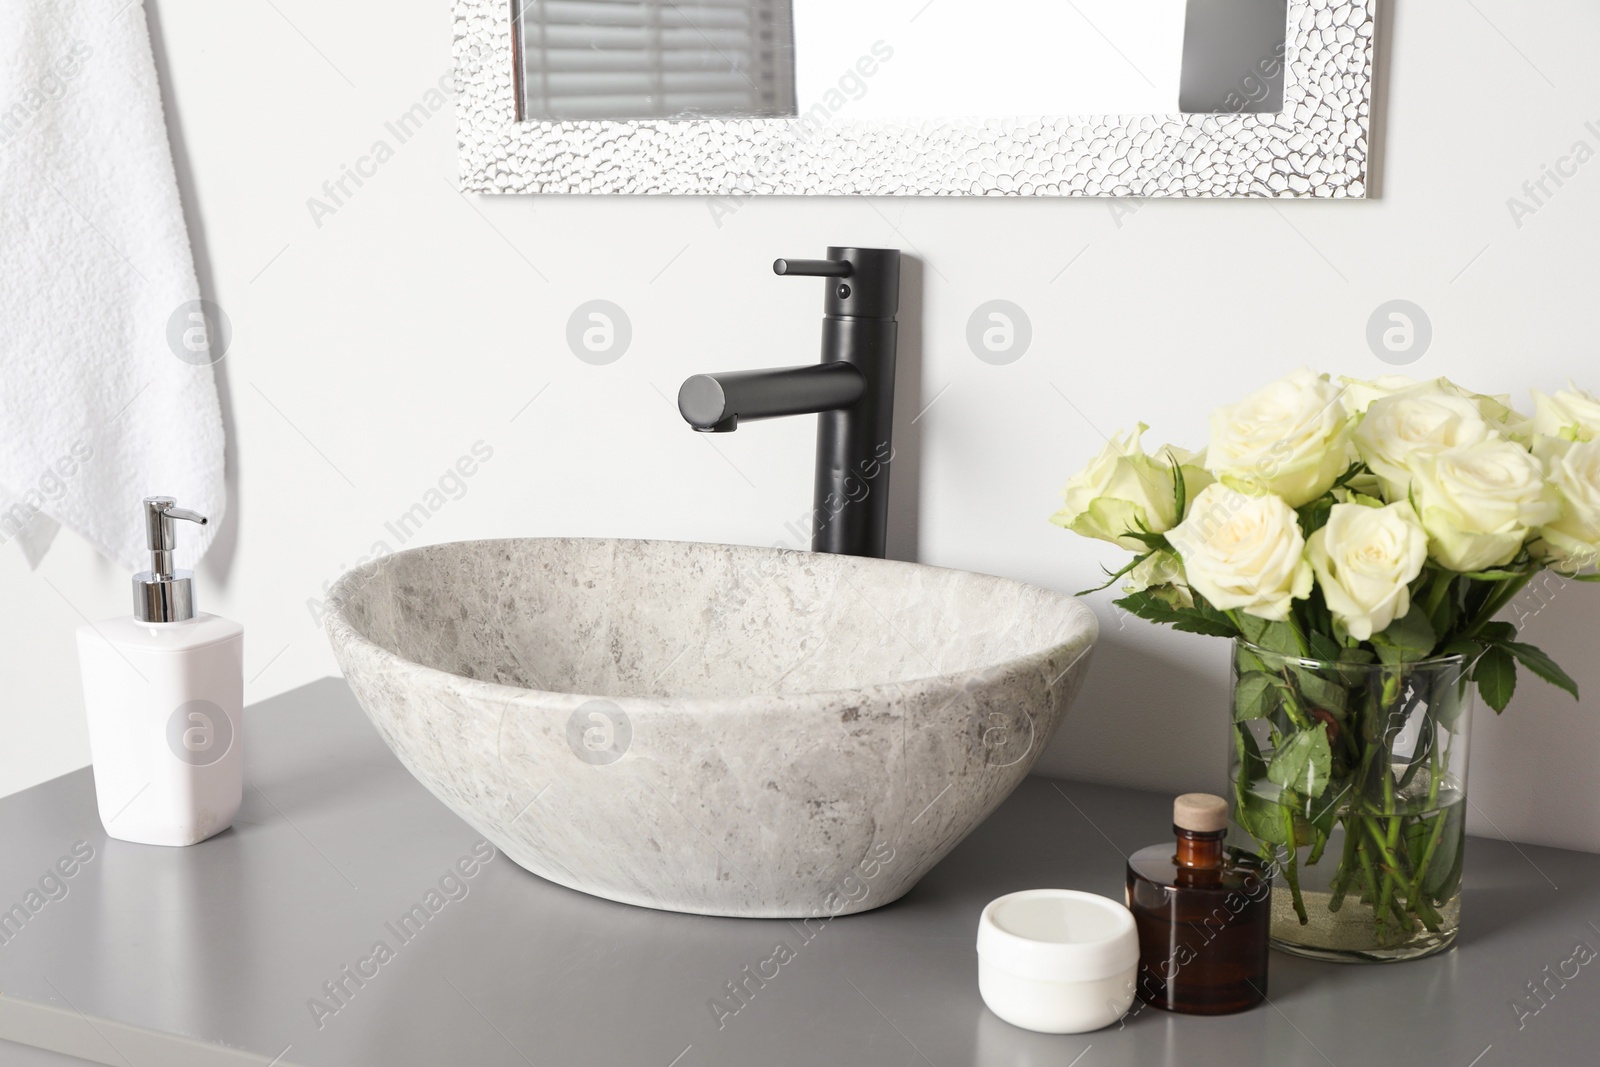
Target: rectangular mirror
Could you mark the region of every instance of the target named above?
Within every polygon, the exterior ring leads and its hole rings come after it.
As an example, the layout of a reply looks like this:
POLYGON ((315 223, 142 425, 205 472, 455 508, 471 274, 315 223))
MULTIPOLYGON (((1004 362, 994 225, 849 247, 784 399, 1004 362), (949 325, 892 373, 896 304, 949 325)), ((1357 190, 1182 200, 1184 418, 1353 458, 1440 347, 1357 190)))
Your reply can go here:
POLYGON ((1364 195, 1374 0, 533 0, 458 0, 458 49, 463 87, 463 165, 467 186, 492 191, 1098 195, 1364 195), (993 166, 1002 141, 1021 168, 1008 175, 993 166), (856 160, 864 144, 876 145, 877 159, 856 160), (560 170, 546 157, 560 146, 560 170))
POLYGON ((1281 103, 1281 63, 1269 75, 1229 79, 1225 72, 1250 70, 1263 57, 1282 58, 1287 0, 880 0, 874 3, 827 0, 518 0, 513 6, 524 121, 804 117, 843 95, 859 119, 998 118, 1039 115, 1276 111, 1281 103))

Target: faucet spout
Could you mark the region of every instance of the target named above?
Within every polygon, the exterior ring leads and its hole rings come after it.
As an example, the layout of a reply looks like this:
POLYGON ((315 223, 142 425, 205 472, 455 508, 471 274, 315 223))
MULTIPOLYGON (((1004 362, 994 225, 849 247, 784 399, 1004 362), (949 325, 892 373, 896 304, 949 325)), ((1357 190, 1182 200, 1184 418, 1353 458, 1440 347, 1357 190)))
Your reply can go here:
POLYGON ((774 265, 776 275, 825 278, 821 363, 776 369, 693 375, 682 384, 677 401, 681 415, 697 432, 724 433, 735 431, 742 421, 806 414, 818 415, 810 547, 813 551, 885 558, 888 517, 889 469, 893 458, 892 431, 900 281, 900 252, 892 249, 829 247, 824 260, 778 259, 774 265))
POLYGON ((856 367, 844 361, 765 370, 693 375, 682 384, 678 399, 679 412, 693 428, 702 432, 732 432, 743 421, 844 410, 857 403, 866 391, 865 377, 856 367))

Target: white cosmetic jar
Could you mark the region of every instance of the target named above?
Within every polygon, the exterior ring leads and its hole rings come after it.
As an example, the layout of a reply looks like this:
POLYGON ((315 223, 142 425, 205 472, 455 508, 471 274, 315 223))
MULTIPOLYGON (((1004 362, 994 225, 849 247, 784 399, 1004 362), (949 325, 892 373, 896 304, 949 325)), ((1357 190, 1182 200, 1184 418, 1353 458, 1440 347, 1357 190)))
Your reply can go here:
POLYGON ((1009 894, 992 901, 981 914, 977 938, 980 992, 986 1005, 1000 1018, 1016 1026, 1043 1033, 1079 1033, 1099 1029, 1119 1019, 1133 1003, 1140 947, 1133 916, 1123 904, 1096 894, 1060 889, 1036 889, 1009 894))

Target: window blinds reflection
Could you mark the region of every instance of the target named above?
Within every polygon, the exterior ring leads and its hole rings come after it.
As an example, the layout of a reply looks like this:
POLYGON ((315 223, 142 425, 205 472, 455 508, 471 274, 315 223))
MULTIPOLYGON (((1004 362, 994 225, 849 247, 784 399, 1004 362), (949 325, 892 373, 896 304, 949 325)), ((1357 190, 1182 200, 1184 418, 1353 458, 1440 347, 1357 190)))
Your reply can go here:
POLYGON ((522 117, 527 120, 559 120, 785 116, 795 114, 792 10, 788 0, 514 0, 513 13, 521 57, 522 117))

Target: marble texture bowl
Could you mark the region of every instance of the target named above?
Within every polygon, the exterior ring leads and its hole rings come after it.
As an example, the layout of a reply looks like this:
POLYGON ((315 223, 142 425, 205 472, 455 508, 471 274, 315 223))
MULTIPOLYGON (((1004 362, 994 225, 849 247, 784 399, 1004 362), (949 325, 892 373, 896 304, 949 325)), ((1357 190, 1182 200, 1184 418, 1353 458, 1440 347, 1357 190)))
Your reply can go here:
POLYGON ((515 539, 446 544, 403 551, 341 577, 329 596, 327 626, 334 652, 359 702, 400 761, 434 794, 516 863, 552 882, 612 900, 680 912, 730 916, 802 918, 865 911, 901 897, 1015 789, 1057 727, 1084 677, 1099 626, 1089 607, 1070 596, 990 576, 898 562, 713 544, 581 539, 515 539))

